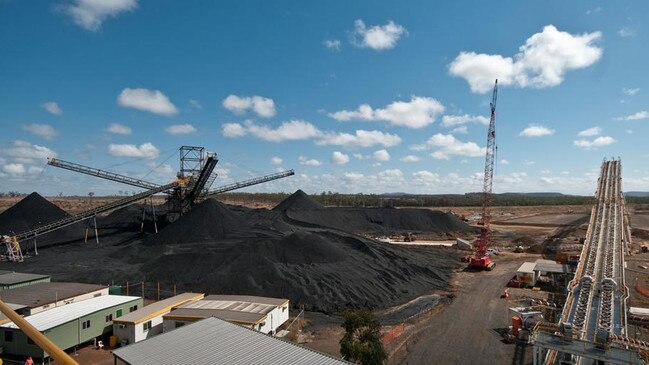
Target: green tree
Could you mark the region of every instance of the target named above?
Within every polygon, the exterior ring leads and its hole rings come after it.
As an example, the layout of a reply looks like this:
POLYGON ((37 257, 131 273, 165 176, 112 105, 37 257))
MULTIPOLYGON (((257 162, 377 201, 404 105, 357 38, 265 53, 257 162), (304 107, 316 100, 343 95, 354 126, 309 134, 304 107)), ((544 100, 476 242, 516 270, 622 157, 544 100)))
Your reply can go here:
POLYGON ((379 322, 375 320, 372 313, 365 308, 360 310, 349 310, 344 313, 344 320, 341 326, 345 329, 345 333, 342 339, 340 340, 341 352, 345 359, 363 365, 378 365, 383 364, 387 357, 381 341, 380 332, 380 326, 379 322))

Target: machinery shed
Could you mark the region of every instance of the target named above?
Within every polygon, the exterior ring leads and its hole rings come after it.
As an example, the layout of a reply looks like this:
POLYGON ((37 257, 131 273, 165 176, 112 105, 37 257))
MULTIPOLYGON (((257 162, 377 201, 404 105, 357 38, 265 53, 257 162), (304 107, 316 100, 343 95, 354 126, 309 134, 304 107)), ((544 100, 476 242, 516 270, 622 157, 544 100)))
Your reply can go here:
POLYGON ((163 316, 163 324, 165 332, 192 322, 209 317, 215 317, 251 328, 267 334, 274 334, 280 326, 289 319, 289 299, 283 299, 253 296, 225 295, 210 295, 201 300, 184 304, 163 316))
POLYGON ((516 273, 516 279, 521 282, 521 285, 526 286, 534 286, 536 283, 536 278, 537 280, 536 274, 534 270, 536 266, 536 262, 524 262, 519 268, 516 273))
POLYGON ((184 293, 151 304, 113 320, 113 334, 121 341, 126 340, 129 344, 141 341, 163 332, 163 315, 169 313, 173 308, 189 302, 199 300, 203 298, 205 294, 191 293, 184 293))
MULTIPOLYGON (((59 348, 65 350, 90 341, 112 331, 112 319, 120 317, 124 313, 135 310, 143 305, 143 301, 140 297, 105 295, 69 304, 26 317, 24 319, 42 333, 59 348)), ((29 356, 39 359, 43 359, 47 357, 46 353, 29 339, 13 322, 0 325, 0 344, 5 354, 23 358, 29 356)))
POLYGON ((51 280, 49 275, 36 274, 28 273, 24 273, 5 271, 0 271, 0 291, 22 287, 27 286, 38 283, 45 283, 51 280))
POLYGON ((325 365, 352 364, 347 362, 253 330, 216 318, 207 318, 202 320, 132 345, 113 350, 114 364, 119 365, 159 365, 192 364, 215 364, 248 365, 262 364, 275 365, 283 364, 302 365, 325 365))
POLYGON ((27 316, 35 314, 64 305, 100 296, 108 295, 108 287, 100 285, 79 283, 61 282, 44 282, 7 290, 0 292, 0 297, 4 302, 24 306, 17 313, 27 316))

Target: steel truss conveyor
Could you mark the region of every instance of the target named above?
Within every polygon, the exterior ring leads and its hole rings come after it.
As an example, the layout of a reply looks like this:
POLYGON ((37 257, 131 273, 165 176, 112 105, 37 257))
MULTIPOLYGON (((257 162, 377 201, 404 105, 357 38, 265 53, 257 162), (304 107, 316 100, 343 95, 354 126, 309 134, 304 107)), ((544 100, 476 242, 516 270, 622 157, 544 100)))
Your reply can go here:
MULTIPOLYGON (((591 364, 593 360, 615 363, 611 351, 609 357, 605 356, 608 350, 602 352, 601 357, 593 357, 589 354, 574 351, 575 341, 592 344, 594 348, 605 350, 613 347, 618 348, 620 341, 612 341, 627 336, 626 301, 628 290, 624 283, 625 254, 629 240, 628 219, 621 184, 621 164, 619 160, 602 162, 595 198, 596 202, 592 208, 590 222, 580 259, 574 278, 569 285, 567 299, 561 317, 561 340, 557 342, 565 345, 556 345, 547 338, 557 335, 544 334, 538 335, 536 345, 550 350, 545 359, 545 364, 591 364)), ((536 364, 538 351, 534 350, 536 364)))

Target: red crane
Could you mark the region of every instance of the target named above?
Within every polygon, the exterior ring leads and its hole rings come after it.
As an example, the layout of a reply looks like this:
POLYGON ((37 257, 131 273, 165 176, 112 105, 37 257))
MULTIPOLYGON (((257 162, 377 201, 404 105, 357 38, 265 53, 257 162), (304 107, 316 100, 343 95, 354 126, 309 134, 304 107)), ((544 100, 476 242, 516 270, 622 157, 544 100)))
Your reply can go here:
POLYGON ((487 252, 487 247, 490 242, 490 233, 491 209, 493 205, 493 175, 496 151, 496 135, 495 124, 496 112, 497 90, 497 80, 496 80, 490 105, 491 113, 487 139, 486 155, 482 198, 483 202, 482 209, 482 225, 480 235, 474 243, 474 255, 469 260, 469 268, 485 270, 492 270, 495 266, 487 252))

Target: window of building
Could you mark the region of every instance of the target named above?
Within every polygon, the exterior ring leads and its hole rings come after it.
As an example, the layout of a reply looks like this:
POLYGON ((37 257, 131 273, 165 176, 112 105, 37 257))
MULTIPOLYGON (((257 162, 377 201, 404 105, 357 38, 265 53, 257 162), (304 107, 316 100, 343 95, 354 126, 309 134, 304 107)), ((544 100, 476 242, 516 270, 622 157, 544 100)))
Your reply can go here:
POLYGON ((85 329, 90 328, 90 320, 85 320, 87 321, 82 322, 82 329, 85 329))
POLYGON ((112 314, 110 314, 106 316, 106 322, 111 322, 113 318, 112 314))
POLYGON ((287 308, 288 307, 282 307, 282 312, 285 312, 287 308))
POLYGON ((116 311, 116 318, 118 318, 122 316, 122 309, 120 309, 116 311))
POLYGON ((150 321, 148 321, 143 324, 143 330, 146 331, 150 330, 152 326, 152 322, 150 321))
POLYGON ((12 342, 13 340, 13 332, 11 331, 4 331, 4 341, 7 342, 12 342))
POLYGON ((138 309, 138 306, 136 305, 134 306, 133 306, 129 308, 129 312, 132 312, 138 309))
POLYGON ((122 329, 126 328, 126 325, 124 324, 120 324, 119 323, 118 328, 122 329))

